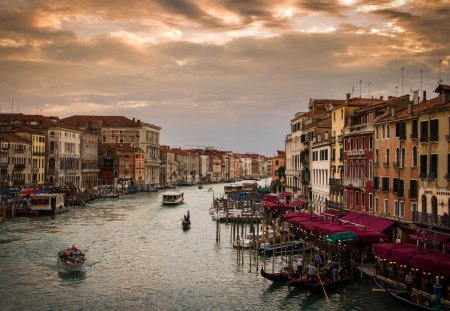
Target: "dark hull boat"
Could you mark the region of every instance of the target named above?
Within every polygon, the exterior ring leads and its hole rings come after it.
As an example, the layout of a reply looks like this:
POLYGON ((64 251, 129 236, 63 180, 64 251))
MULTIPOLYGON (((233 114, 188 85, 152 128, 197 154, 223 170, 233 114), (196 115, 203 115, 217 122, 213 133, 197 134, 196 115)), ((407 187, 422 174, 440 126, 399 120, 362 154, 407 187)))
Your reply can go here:
POLYGON ((293 277, 297 277, 298 279, 298 274, 295 273, 293 269, 289 267, 284 267, 280 272, 274 273, 265 272, 263 268, 261 268, 261 275, 267 279, 274 282, 279 283, 286 283, 290 281, 293 277))
POLYGON ((322 284, 318 281, 311 283, 307 282, 305 277, 301 278, 302 279, 296 278, 291 278, 287 285, 291 286, 304 289, 312 293, 323 293, 323 290, 327 291, 336 289, 341 287, 347 284, 351 281, 350 277, 345 277, 340 279, 335 282, 333 282, 328 279, 322 280, 322 284))
MULTIPOLYGON (((432 301, 427 299, 420 303, 416 302, 411 299, 411 293, 407 291, 402 290, 398 290, 395 288, 384 282, 375 275, 374 276, 374 282, 379 288, 385 292, 394 299, 409 305, 415 309, 413 310, 431 310, 429 311, 435 310, 432 301)), ((439 310, 447 311, 450 310, 450 307, 443 305, 441 305, 439 310)))

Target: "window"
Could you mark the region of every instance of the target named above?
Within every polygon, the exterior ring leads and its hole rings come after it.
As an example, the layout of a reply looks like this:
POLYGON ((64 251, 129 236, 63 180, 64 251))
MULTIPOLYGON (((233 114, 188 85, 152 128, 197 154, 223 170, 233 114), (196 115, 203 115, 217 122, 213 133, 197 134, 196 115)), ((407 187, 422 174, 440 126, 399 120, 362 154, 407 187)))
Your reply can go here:
POLYGON ((417 180, 410 180, 410 182, 409 197, 412 199, 417 199, 418 197, 418 185, 417 180))
POLYGON ((400 201, 399 204, 399 217, 404 218, 405 214, 405 203, 402 201, 400 201))
POLYGON ((373 177, 373 164, 371 160, 369 163, 369 178, 372 179, 373 177))
POLYGON ((404 140, 406 137, 406 123, 404 122, 397 122, 396 125, 396 134, 395 134, 400 140, 404 140))
POLYGON ((420 155, 420 177, 422 178, 426 178, 427 174, 427 161, 428 163, 427 155, 420 155))
POLYGON ((350 191, 350 196, 349 194, 350 198, 350 208, 354 207, 353 206, 353 191, 350 191))
POLYGON ((437 179, 438 163, 438 154, 431 154, 430 157, 430 163, 429 178, 435 179, 436 177, 437 179))
POLYGON ((427 142, 428 140, 428 121, 422 121, 420 124, 420 141, 423 142, 427 142))
POLYGON ((379 178, 378 176, 374 176, 373 179, 373 189, 375 190, 379 190, 379 178))
POLYGON ((388 138, 390 138, 390 131, 389 124, 387 124, 386 127, 386 138, 390 139, 388 138))
POLYGON ((369 144, 369 150, 372 150, 373 148, 372 136, 370 136, 368 140, 369 144))
POLYGON ((375 162, 377 166, 379 162, 379 151, 377 148, 375 151, 375 162))
POLYGON ((355 208, 358 208, 359 204, 359 194, 361 194, 357 191, 355 191, 355 208))
POLYGON ((365 194, 363 191, 361 194, 361 206, 363 211, 365 211, 365 194))
POLYGON ((417 167, 417 148, 415 145, 413 148, 412 162, 412 166, 414 167, 417 167))
POLYGON ((417 133, 418 127, 418 121, 417 119, 412 121, 411 138, 416 138, 418 137, 417 133))
POLYGON ((432 119, 434 120, 430 120, 430 141, 438 141, 438 119, 432 119))
POLYGON ((384 202, 384 214, 388 216, 389 216, 389 204, 387 199, 385 199, 384 202))
POLYGON ((366 162, 362 161, 361 166, 361 171, 360 178, 364 179, 365 177, 365 163, 366 162))
POLYGON ((374 201, 375 205, 375 212, 378 213, 379 211, 379 198, 377 197, 375 197, 375 203, 374 201))
POLYGON ((405 167, 405 149, 406 148, 402 147, 401 152, 401 158, 400 167, 405 167))
POLYGON ((398 202, 396 199, 394 202, 394 215, 398 217, 399 215, 399 209, 398 202))
POLYGON ((371 193, 369 193, 369 212, 373 212, 373 194, 371 193))

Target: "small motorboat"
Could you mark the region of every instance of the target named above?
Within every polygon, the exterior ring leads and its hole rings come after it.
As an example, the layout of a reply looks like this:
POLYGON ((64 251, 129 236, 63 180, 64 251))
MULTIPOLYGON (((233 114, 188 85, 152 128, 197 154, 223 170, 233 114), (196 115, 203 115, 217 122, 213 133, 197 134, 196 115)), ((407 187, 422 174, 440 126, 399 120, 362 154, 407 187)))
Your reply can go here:
POLYGON ((76 272, 81 271, 81 270, 84 266, 86 259, 85 254, 79 249, 74 246, 67 248, 60 251, 59 250, 58 257, 58 263, 61 267, 67 271, 72 272, 76 272))

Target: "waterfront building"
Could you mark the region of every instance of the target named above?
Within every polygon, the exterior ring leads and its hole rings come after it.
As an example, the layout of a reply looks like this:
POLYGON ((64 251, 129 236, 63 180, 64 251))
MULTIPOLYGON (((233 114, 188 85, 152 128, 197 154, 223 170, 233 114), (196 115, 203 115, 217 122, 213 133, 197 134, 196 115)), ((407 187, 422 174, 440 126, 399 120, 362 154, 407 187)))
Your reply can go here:
POLYGON ((310 164, 311 180, 311 204, 312 210, 319 214, 325 211, 325 203, 329 200, 330 192, 329 181, 331 169, 331 148, 329 131, 331 128, 331 116, 322 120, 316 124, 316 134, 313 138, 313 141, 311 145, 311 160, 310 164))
POLYGON ((330 198, 326 203, 327 208, 331 209, 340 210, 344 209, 343 185, 344 171, 344 133, 345 121, 348 115, 350 115, 357 109, 384 101, 381 99, 351 98, 350 93, 346 93, 346 100, 340 103, 337 103, 330 105, 330 111, 332 119, 331 134, 331 164, 330 187, 330 198))
POLYGON ((65 186, 74 187, 80 189, 81 175, 81 131, 71 128, 67 125, 57 122, 58 123, 48 125, 47 134, 47 148, 48 152, 47 167, 47 184, 57 187, 61 187, 65 186))
POLYGON ((178 183, 189 183, 189 184, 198 182, 199 178, 199 157, 195 152, 187 150, 177 149, 173 149, 175 154, 175 160, 178 165, 178 170, 179 176, 178 183))
POLYGON ((199 157, 199 175, 200 181, 205 182, 209 181, 211 177, 210 171, 209 170, 209 166, 210 160, 209 156, 204 154, 200 154, 199 157))
POLYGON ((39 185, 43 185, 45 182, 45 174, 46 152, 46 135, 43 133, 32 128, 24 126, 17 126, 16 134, 30 142, 31 142, 32 146, 31 171, 31 184, 35 186, 39 185))
POLYGON ((423 103, 419 104, 417 92, 414 92, 414 102, 410 102, 409 95, 389 99, 386 103, 385 113, 374 122, 374 182, 373 187, 374 195, 373 212, 377 215, 397 220, 397 237, 407 236, 401 232, 408 229, 411 222, 411 209, 417 209, 418 166, 417 157, 417 114, 421 108, 425 106, 423 103))
POLYGON ((99 116, 76 115, 61 120, 86 131, 99 135, 99 144, 127 143, 142 149, 145 155, 145 171, 144 182, 146 185, 159 184, 160 166, 160 148, 159 141, 161 128, 157 126, 134 119, 129 119, 123 116, 99 116))
POLYGON ((252 174, 252 158, 249 156, 245 154, 241 154, 240 159, 241 166, 240 167, 240 171, 242 172, 241 176, 244 178, 250 178, 252 174))
POLYGON ((168 187, 175 186, 177 183, 179 178, 178 165, 175 159, 175 152, 168 146, 161 146, 161 164, 160 171, 161 169, 160 178, 160 185, 163 187, 168 187))
POLYGON ((277 150, 277 155, 273 157, 270 159, 271 163, 271 177, 273 181, 284 179, 285 174, 286 162, 286 152, 281 150, 277 150))
POLYGON ((382 100, 380 104, 370 99, 360 99, 360 103, 364 108, 356 109, 345 118, 345 122, 343 142, 344 148, 344 177, 343 181, 344 197, 344 205, 345 209, 353 211, 368 213, 373 212, 373 192, 372 188, 373 168, 373 122, 386 111, 386 106, 382 100))
POLYGON ((17 135, 10 133, 0 133, 2 157, 2 165, 1 169, 2 179, 2 185, 9 187, 23 187, 31 184, 31 167, 32 143, 17 135))
POLYGON ((80 149, 81 173, 80 190, 90 192, 98 186, 99 173, 98 162, 98 136, 87 132, 82 132, 81 137, 80 149))
POLYGON ((430 227, 436 229, 450 229, 450 224, 448 218, 450 214, 450 193, 449 189, 450 181, 450 94, 450 85, 440 84, 435 91, 439 94, 437 98, 428 102, 427 109, 420 113, 418 120, 418 126, 419 140, 418 147, 420 172, 418 196, 419 206, 418 210, 413 210, 413 219, 414 223, 422 227, 430 227))
MULTIPOLYGON (((300 138, 303 133, 301 129, 301 123, 302 119, 301 117, 305 112, 297 112, 294 117, 290 122, 291 133, 286 136, 285 141, 286 171, 285 169, 285 191, 291 193, 293 196, 293 198, 300 196, 301 182, 301 174, 300 153, 303 149, 303 145, 300 141, 300 138)), ((305 160, 305 157, 302 158, 305 160)))

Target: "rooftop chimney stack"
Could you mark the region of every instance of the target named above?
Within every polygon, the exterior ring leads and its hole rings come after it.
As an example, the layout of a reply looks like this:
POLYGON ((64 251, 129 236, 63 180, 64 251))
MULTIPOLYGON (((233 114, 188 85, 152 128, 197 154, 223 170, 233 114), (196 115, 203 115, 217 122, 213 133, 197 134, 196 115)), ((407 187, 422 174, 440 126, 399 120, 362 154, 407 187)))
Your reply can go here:
POLYGON ((423 91, 423 97, 422 101, 426 101, 427 100, 426 97, 426 91, 423 91))
POLYGON ((417 90, 415 91, 413 91, 413 105, 417 105, 419 103, 419 99, 418 92, 417 90))

